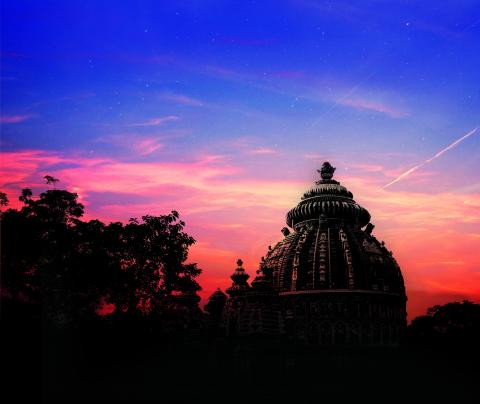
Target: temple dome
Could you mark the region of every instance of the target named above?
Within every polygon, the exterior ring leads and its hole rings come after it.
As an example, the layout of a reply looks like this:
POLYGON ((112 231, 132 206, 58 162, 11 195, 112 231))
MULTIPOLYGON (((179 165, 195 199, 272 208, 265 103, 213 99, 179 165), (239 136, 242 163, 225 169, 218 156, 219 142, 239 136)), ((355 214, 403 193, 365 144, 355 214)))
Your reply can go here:
POLYGON ((312 188, 305 192, 298 205, 288 212, 286 220, 293 232, 285 226, 281 231, 285 238, 268 250, 251 285, 247 282, 249 277, 240 259, 231 278, 233 283, 226 291, 229 295, 223 310, 223 329, 228 337, 269 335, 310 344, 333 345, 388 345, 398 343, 406 327, 406 298, 403 278, 399 267, 389 250, 371 234, 374 227, 370 222, 370 213, 354 201, 352 193, 332 177, 335 169, 326 161, 319 171, 321 178, 312 188))
POLYGON ((335 168, 331 166, 327 161, 322 165, 322 169, 317 171, 321 174, 321 180, 317 181, 313 187, 304 193, 299 204, 287 213, 286 222, 288 226, 295 228, 307 221, 312 220, 317 220, 323 215, 328 218, 341 220, 361 227, 366 225, 370 220, 370 216, 369 212, 354 201, 352 193, 338 182, 332 179, 335 168))
POLYGON ((267 253, 265 264, 273 273, 273 283, 276 290, 283 293, 318 290, 347 289, 379 291, 404 295, 404 282, 399 268, 390 251, 371 234, 374 226, 370 222, 370 213, 354 201, 352 193, 338 182, 332 179, 335 169, 327 161, 319 171, 321 178, 311 189, 304 193, 299 204, 288 212, 286 220, 288 226, 292 227, 295 231, 291 233, 285 229, 281 231, 286 237, 267 253))

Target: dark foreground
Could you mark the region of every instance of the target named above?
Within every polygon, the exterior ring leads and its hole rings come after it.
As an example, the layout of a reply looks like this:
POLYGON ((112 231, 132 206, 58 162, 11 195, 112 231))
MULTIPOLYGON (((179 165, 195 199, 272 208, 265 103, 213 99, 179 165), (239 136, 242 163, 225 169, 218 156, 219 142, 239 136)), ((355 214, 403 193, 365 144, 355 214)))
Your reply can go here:
POLYGON ((406 343, 397 348, 346 348, 324 349, 263 341, 246 341, 236 344, 179 341, 174 338, 159 338, 153 335, 97 329, 62 331, 23 329, 19 327, 2 330, 2 363, 3 373, 2 402, 87 403, 131 402, 136 403, 230 403, 288 401, 297 403, 348 402, 417 403, 463 403, 478 402, 480 373, 478 348, 458 345, 448 347, 406 343))

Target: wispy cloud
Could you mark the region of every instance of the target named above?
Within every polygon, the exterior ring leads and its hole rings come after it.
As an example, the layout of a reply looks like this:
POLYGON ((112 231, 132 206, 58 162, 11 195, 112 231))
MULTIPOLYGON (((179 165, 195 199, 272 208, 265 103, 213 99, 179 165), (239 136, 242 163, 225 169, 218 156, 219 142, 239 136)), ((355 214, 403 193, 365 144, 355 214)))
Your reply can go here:
MULTIPOLYGON (((265 91, 281 94, 308 100, 314 102, 331 104, 329 112, 339 106, 349 107, 354 109, 380 113, 392 118, 398 119, 409 115, 408 111, 398 105, 395 101, 399 98, 397 94, 386 91, 379 91, 366 85, 375 72, 368 73, 358 81, 352 81, 344 77, 303 70, 277 70, 273 69, 249 70, 233 68, 229 66, 209 64, 193 65, 184 61, 179 63, 179 67, 199 74, 234 82, 241 82, 265 91)), ((181 103, 181 97, 177 100, 181 103)), ((189 101, 185 100, 187 106, 189 101)))
POLYGON ((463 141, 476 133, 477 133, 478 128, 474 128, 474 129, 470 131, 452 143, 448 146, 438 152, 430 158, 416 165, 404 172, 398 176, 393 180, 380 188, 385 189, 405 178, 419 169, 428 164, 456 146, 463 141))
POLYGON ((115 152, 118 152, 117 148, 123 149, 131 153, 133 151, 140 156, 145 156, 164 148, 164 143, 168 138, 177 137, 171 134, 165 134, 161 133, 157 135, 149 135, 147 136, 133 132, 131 133, 121 133, 102 136, 94 140, 95 143, 100 143, 107 144, 114 147, 115 152))
POLYGON ((385 167, 379 164, 363 163, 353 163, 348 166, 349 169, 356 169, 371 173, 379 173, 384 171, 385 167))
POLYGON ((176 121, 180 118, 179 117, 174 115, 168 115, 170 116, 162 117, 156 117, 143 122, 140 122, 128 124, 125 126, 134 127, 143 127, 154 126, 158 126, 162 125, 167 122, 176 121))
POLYGON ((200 107, 204 105, 204 102, 198 99, 181 94, 166 92, 160 94, 160 98, 164 100, 172 102, 178 104, 188 106, 200 107))
MULTIPOLYGON (((9 197, 11 201, 16 201, 18 190, 24 187, 38 186, 44 184, 43 175, 48 174, 59 168, 61 164, 78 164, 78 159, 71 157, 65 157, 56 152, 51 152, 43 150, 21 150, 23 151, 0 152, 0 186, 4 192, 10 193, 9 197)), ((90 159, 81 160, 86 169, 105 160, 101 159, 90 158, 90 159)))
POLYGON ((258 147, 249 151, 249 154, 258 155, 277 155, 281 153, 278 150, 266 147, 258 147))
POLYGON ((26 121, 36 116, 32 114, 20 114, 18 115, 6 115, 0 116, 0 123, 5 123, 9 124, 14 123, 18 123, 26 121))
POLYGON ((315 153, 305 153, 304 155, 303 153, 303 158, 305 158, 307 160, 312 160, 320 163, 321 165, 322 163, 322 161, 326 161, 329 160, 325 154, 315 153))
POLYGON ((404 117, 408 115, 408 113, 383 102, 374 101, 366 99, 358 98, 348 98, 344 99, 341 99, 337 102, 341 105, 351 107, 355 109, 363 110, 372 111, 384 114, 394 118, 400 118, 404 117))
POLYGON ((224 67, 225 66, 211 65, 205 65, 198 68, 199 72, 206 75, 228 80, 237 81, 254 80, 258 78, 256 74, 224 67))
POLYGON ((252 136, 242 136, 226 142, 228 147, 231 148, 233 147, 236 151, 241 151, 243 154, 255 156, 265 156, 269 155, 274 156, 283 154, 280 150, 275 147, 270 147, 259 145, 262 139, 252 136))
POLYGON ((145 138, 139 140, 133 144, 134 150, 140 154, 143 155, 148 155, 162 148, 163 144, 159 142, 157 138, 145 138))

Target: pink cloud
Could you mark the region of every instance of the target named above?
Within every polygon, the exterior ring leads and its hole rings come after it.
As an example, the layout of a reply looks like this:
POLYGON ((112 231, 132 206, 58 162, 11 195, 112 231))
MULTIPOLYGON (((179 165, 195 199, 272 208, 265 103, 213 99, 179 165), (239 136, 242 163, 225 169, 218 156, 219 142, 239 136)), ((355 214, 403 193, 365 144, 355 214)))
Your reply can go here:
POLYGON ((95 141, 101 143, 105 143, 128 150, 129 152, 134 151, 139 155, 144 156, 151 154, 156 151, 163 149, 164 146, 162 142, 167 136, 163 135, 155 136, 140 136, 135 133, 127 133, 125 134, 107 135, 96 139, 95 141))
POLYGON ((384 172, 385 168, 381 165, 380 164, 360 163, 352 163, 354 164, 350 164, 348 168, 351 169, 360 170, 366 172, 376 173, 380 172, 384 172))
POLYGON ((178 116, 170 115, 171 116, 153 118, 143 122, 134 123, 126 125, 127 126, 136 127, 153 126, 157 126, 162 125, 167 122, 176 121, 180 118, 178 116))
POLYGON ((408 115, 406 112, 382 102, 359 98, 348 98, 344 99, 341 99, 337 101, 339 104, 361 110, 365 110, 372 111, 385 114, 391 117, 396 118, 400 118, 404 117, 408 115))
POLYGON ((30 119, 34 117, 36 115, 30 114, 23 114, 18 115, 13 115, 5 116, 5 115, 0 117, 0 123, 18 123, 23 122, 30 119))
POLYGON ((163 99, 174 103, 183 105, 188 106, 192 106, 199 107, 204 105, 204 102, 203 102, 199 100, 182 94, 168 93, 163 93, 159 96, 163 99))
POLYGON ((252 136, 242 136, 225 142, 227 147, 232 148, 245 154, 254 156, 258 155, 262 156, 269 155, 281 155, 282 153, 276 148, 264 146, 259 145, 262 139, 252 136))
POLYGON ((84 160, 78 159, 73 156, 69 157, 62 156, 58 153, 41 150, 22 150, 24 151, 6 152, 0 152, 0 187, 2 191, 7 193, 11 206, 15 207, 19 206, 18 197, 21 189, 25 187, 43 189, 45 188, 45 182, 42 176, 58 171, 55 167, 61 164, 83 164, 86 169, 107 160, 93 158, 84 160))
POLYGON ((257 148, 250 150, 249 153, 255 155, 270 155, 279 154, 279 151, 271 148, 265 147, 257 147, 257 148))
POLYGON ((327 160, 329 159, 325 156, 327 155, 316 153, 306 153, 302 156, 307 160, 312 160, 318 162, 325 160, 327 160))
POLYGON ((23 150, 25 151, 7 152, 0 152, 0 185, 3 187, 9 184, 17 184, 26 185, 26 181, 30 181, 32 175, 38 172, 44 168, 50 166, 66 161, 56 153, 39 150, 23 150))
POLYGON ((134 144, 134 147, 133 145, 135 151, 142 155, 148 155, 160 149, 164 146, 160 143, 159 143, 157 139, 153 138, 145 138, 147 139, 142 139, 134 144))
POLYGON ((253 72, 248 72, 226 68, 222 66, 214 65, 206 65, 199 68, 200 73, 219 78, 236 81, 245 81, 243 80, 251 81, 259 80, 266 78, 260 74, 253 72))

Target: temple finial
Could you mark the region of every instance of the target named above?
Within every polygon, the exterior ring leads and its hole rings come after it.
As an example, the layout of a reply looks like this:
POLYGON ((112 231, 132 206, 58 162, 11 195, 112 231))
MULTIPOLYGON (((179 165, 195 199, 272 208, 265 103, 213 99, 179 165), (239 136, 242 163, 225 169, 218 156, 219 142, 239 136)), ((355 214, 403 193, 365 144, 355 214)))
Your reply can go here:
POLYGON ((237 261, 237 267, 234 272, 231 276, 233 282, 231 286, 225 290, 231 296, 239 296, 244 295, 246 291, 250 287, 247 282, 249 275, 245 271, 243 267, 243 262, 240 258, 237 261))
POLYGON ((318 173, 320 173, 322 180, 331 180, 336 169, 336 168, 332 166, 329 162, 324 162, 320 170, 317 170, 318 173))

